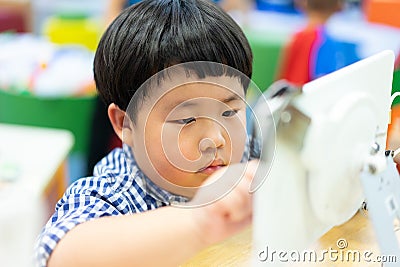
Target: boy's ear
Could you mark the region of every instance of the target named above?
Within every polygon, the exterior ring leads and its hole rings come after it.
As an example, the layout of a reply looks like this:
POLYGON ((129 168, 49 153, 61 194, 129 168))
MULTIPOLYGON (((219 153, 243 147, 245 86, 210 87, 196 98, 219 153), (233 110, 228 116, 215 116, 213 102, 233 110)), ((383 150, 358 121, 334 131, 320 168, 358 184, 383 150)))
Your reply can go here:
POLYGON ((126 123, 125 119, 126 112, 120 109, 116 104, 112 103, 108 106, 108 116, 113 127, 114 131, 123 143, 127 143, 128 145, 133 146, 132 137, 131 139, 132 133, 132 128, 130 123, 128 124, 126 123))

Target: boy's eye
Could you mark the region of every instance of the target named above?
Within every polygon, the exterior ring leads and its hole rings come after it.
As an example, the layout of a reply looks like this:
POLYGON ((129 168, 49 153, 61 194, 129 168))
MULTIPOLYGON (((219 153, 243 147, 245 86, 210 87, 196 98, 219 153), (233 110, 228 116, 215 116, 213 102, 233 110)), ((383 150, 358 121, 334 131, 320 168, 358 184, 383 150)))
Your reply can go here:
POLYGON ((239 110, 228 110, 224 112, 223 111, 222 116, 226 117, 230 117, 236 115, 238 111, 239 110))
POLYGON ((192 122, 194 122, 197 120, 193 117, 188 118, 175 120, 173 122, 180 124, 188 124, 192 122))

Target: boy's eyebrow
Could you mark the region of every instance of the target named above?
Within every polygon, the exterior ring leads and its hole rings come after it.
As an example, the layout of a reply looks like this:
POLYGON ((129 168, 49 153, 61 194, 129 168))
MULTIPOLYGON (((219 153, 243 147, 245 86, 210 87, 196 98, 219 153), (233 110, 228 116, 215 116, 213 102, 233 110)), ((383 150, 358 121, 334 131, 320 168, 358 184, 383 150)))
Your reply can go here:
POLYGON ((230 102, 231 101, 238 100, 242 100, 242 98, 236 94, 234 94, 229 97, 221 101, 221 102, 226 103, 230 102))
MULTIPOLYGON (((243 99, 239 96, 235 94, 232 95, 224 99, 219 100, 218 98, 217 101, 219 101, 223 103, 228 103, 232 101, 238 100, 242 100, 243 99)), ((181 103, 174 103, 180 107, 188 107, 195 106, 198 104, 195 102, 189 101, 185 101, 181 103)))

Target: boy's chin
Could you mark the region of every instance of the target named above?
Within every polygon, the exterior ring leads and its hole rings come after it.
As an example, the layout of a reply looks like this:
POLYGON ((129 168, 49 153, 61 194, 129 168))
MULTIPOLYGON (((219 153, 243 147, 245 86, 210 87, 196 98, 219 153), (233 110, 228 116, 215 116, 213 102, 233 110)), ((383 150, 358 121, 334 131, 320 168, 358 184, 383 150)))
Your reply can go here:
POLYGON ((167 190, 171 193, 188 198, 190 200, 192 199, 198 190, 199 188, 199 186, 194 186, 190 187, 177 187, 173 189, 175 190, 167 190))
POLYGON ((195 175, 195 177, 192 176, 188 177, 182 177, 182 181, 192 181, 189 183, 179 183, 167 180, 167 179, 162 182, 162 184, 158 184, 158 186, 171 193, 175 195, 186 197, 190 199, 195 195, 198 190, 202 185, 208 178, 211 175, 202 174, 198 174, 200 175, 195 175))

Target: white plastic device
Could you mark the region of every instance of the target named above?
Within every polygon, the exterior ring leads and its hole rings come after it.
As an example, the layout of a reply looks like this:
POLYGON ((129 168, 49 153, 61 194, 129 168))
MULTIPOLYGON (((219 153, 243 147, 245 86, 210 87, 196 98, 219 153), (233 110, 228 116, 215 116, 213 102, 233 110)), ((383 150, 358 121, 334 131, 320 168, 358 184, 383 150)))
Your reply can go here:
MULTIPOLYGON (((292 98, 288 105, 282 109, 279 116, 274 118, 276 126, 275 146, 271 146, 271 142, 263 139, 261 161, 273 161, 268 174, 261 186, 255 192, 254 200, 253 237, 253 265, 272 266, 279 266, 284 263, 272 260, 263 255, 267 247, 270 251, 281 251, 304 250, 334 226, 344 223, 356 213, 364 199, 363 187, 360 179, 361 171, 370 158, 371 147, 376 143, 380 148, 379 153, 384 154, 391 101, 391 90, 394 61, 394 52, 384 51, 303 85, 302 92, 292 98), (275 149, 274 158, 264 158, 263 155, 269 155, 271 149, 275 149)), ((255 107, 258 120, 266 119, 263 110, 270 110, 274 99, 268 100, 255 107)), ((261 122, 261 133, 268 131, 261 122)))

